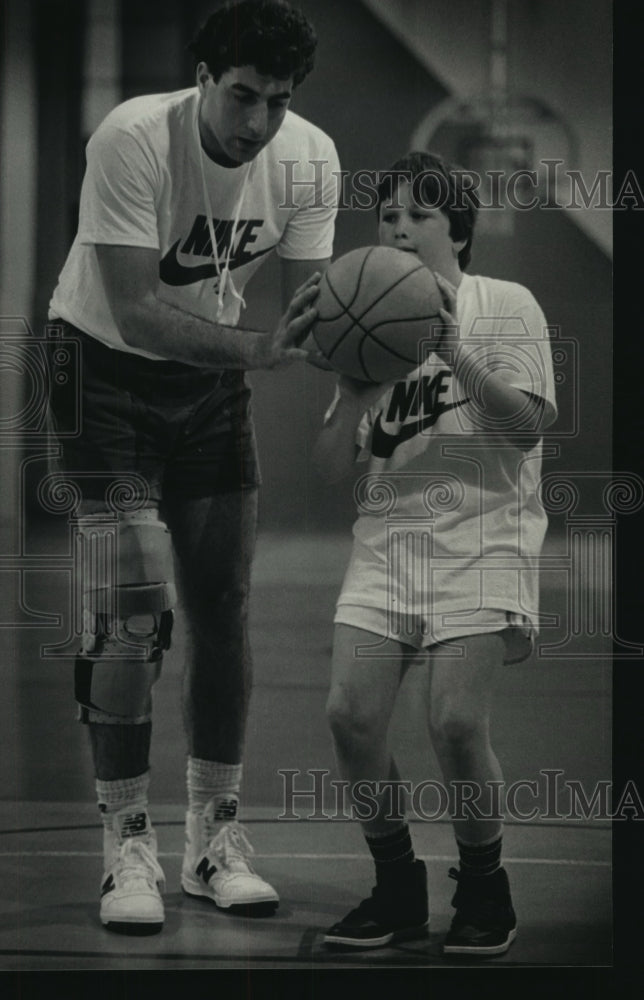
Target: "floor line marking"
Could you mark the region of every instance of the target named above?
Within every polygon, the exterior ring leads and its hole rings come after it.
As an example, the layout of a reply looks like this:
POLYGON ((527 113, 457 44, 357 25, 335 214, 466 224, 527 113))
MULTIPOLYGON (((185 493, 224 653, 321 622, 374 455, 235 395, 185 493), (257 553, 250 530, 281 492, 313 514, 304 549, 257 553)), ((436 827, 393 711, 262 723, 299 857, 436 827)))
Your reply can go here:
MULTIPOLYGON (((369 861, 368 856, 364 854, 332 853, 255 853, 252 857, 265 860, 269 859, 330 860, 355 860, 369 861)), ((512 864, 521 864, 590 867, 611 867, 611 861, 573 859, 524 858, 504 857, 502 862, 512 864)), ((103 858, 102 852, 94 851, 65 851, 44 850, 40 851, 0 851, 0 858, 75 857, 103 858)), ((422 860, 433 862, 454 862, 454 855, 436 855, 416 854, 422 860)), ((183 852, 158 852, 158 858, 183 858, 183 852)))
MULTIPOLYGON (((185 952, 137 952, 136 957, 140 961, 154 962, 154 968, 168 962, 179 963, 174 968, 189 963, 205 963, 195 968, 245 970, 248 965, 263 962, 268 963, 262 967, 271 970, 271 964, 307 965, 317 969, 367 969, 374 971, 390 968, 407 968, 427 971, 436 968, 465 968, 461 962, 449 962, 439 954, 417 949, 411 951, 394 943, 376 957, 370 952, 348 953, 345 961, 330 952, 316 950, 312 955, 252 954, 246 951, 242 953, 209 954, 196 953, 192 955, 185 952), (359 961, 359 955, 363 955, 365 960, 359 961)), ((89 968, 105 970, 111 968, 103 964, 108 960, 128 960, 127 970, 134 956, 134 951, 101 951, 26 949, 0 949, 0 955, 15 957, 98 959, 102 964, 89 968)), ((515 961, 482 959, 478 957, 478 964, 471 963, 471 968, 496 968, 535 967, 535 961, 515 961)), ((548 962, 550 968, 577 968, 587 964, 582 962, 572 967, 569 961, 548 962)), ((611 971, 611 962, 593 965, 593 972, 611 971)), ((140 966, 145 971, 150 971, 144 966, 140 966)))

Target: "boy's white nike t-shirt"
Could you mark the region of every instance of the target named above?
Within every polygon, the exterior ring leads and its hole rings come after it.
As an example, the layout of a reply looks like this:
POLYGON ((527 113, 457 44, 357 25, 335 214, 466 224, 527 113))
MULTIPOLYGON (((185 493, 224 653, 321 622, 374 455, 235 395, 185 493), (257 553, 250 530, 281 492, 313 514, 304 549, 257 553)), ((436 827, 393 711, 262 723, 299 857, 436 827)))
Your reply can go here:
MULTIPOLYGON (((289 110, 277 134, 251 163, 232 168, 221 167, 204 154, 202 159, 208 198, 204 197, 197 115, 199 97, 196 87, 179 92, 133 98, 111 111, 87 144, 87 167, 81 191, 79 228, 50 303, 49 318, 62 318, 109 346, 155 358, 159 356, 124 344, 105 295, 96 252, 96 244, 149 248, 160 251, 158 298, 184 311, 211 321, 216 319, 218 280, 207 216, 209 200, 221 271, 230 247, 230 273, 239 292, 272 250, 287 259, 324 259, 332 255, 339 163, 334 144, 323 131, 289 110), (240 210, 238 226, 233 225, 238 205, 240 210), (239 199, 248 172, 241 205, 239 199)), ((241 308, 227 284, 221 323, 237 325, 241 308)))
MULTIPOLYGON (((477 403, 477 385, 462 384, 443 361, 431 353, 424 363, 392 387, 365 415, 358 429, 359 460, 368 462, 368 471, 358 480, 355 491, 359 515, 353 529, 354 545, 338 603, 416 616, 442 630, 447 625, 467 624, 467 612, 494 608, 523 616, 538 630, 538 562, 548 522, 538 494, 542 457, 541 442, 526 453, 491 434, 491 424, 477 403)), ((464 274, 458 289, 457 306, 461 337, 476 346, 488 369, 496 370, 513 386, 544 400, 544 427, 556 417, 553 369, 545 317, 530 291, 515 283, 464 274)))

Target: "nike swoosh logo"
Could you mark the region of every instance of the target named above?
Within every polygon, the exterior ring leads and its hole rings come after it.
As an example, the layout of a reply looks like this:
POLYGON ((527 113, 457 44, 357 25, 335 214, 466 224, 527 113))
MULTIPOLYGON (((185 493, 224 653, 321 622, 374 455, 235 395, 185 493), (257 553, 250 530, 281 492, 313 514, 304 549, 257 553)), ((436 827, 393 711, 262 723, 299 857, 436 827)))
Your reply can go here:
MULTIPOLYGON (((178 239, 159 263, 159 275, 161 280, 168 285, 177 286, 187 285, 215 277, 217 272, 214 262, 210 263, 190 266, 182 264, 178 261, 177 254, 181 239, 178 239)), ((272 246, 254 253, 244 252, 230 258, 230 270, 243 266, 271 251, 272 246)))
POLYGON ((434 412, 412 423, 404 424, 394 436, 388 433, 382 428, 381 414, 378 415, 373 431, 371 448, 372 456, 382 458, 389 458, 400 444, 412 438, 418 434, 434 425, 442 414, 466 404, 469 400, 465 399, 454 403, 440 404, 434 412))

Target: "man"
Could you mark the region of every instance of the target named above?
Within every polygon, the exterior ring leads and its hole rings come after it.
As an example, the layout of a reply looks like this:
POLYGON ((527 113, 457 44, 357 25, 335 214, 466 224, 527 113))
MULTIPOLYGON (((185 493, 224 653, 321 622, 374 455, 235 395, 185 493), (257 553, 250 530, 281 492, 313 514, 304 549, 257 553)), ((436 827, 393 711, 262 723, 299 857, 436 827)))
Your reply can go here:
MULTIPOLYGON (((299 346, 314 322, 318 276, 330 259, 334 232, 336 151, 327 135, 288 109, 293 90, 312 69, 317 38, 307 18, 281 0, 231 0, 209 18, 191 46, 196 59, 196 89, 130 99, 111 112, 88 143, 78 233, 53 294, 49 317, 82 342, 82 432, 78 438, 60 438, 66 474, 82 488, 79 525, 89 553, 94 552, 118 478, 136 490, 131 512, 119 512, 116 587, 100 577, 98 557, 88 560, 93 568, 83 583, 86 631, 74 671, 81 719, 88 724, 104 831, 105 870, 100 920, 112 930, 154 932, 163 927, 163 874, 156 857, 156 837, 147 812, 152 689, 169 643, 175 592, 172 576, 173 554, 190 638, 185 674, 184 719, 188 742, 186 844, 182 873, 183 890, 226 908, 275 910, 279 895, 251 868, 251 846, 236 820, 251 675, 247 630, 248 585, 256 528, 258 473, 246 370, 272 368, 306 354, 299 346), (284 314, 272 333, 237 328, 245 283, 274 248, 281 260, 284 314)), ((69 429, 75 400, 52 372, 51 408, 58 430, 69 429)))

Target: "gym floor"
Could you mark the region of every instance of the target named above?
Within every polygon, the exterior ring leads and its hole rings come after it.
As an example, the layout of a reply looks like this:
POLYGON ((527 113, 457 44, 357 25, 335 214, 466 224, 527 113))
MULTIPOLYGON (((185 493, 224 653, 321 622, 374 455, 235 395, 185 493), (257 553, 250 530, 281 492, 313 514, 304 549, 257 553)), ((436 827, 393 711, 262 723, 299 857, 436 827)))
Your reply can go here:
MULTIPOLYGON (((278 888, 282 901, 274 917, 253 919, 225 915, 209 903, 182 895, 179 879, 183 841, 185 750, 179 711, 180 675, 184 634, 180 608, 172 646, 156 689, 150 807, 167 881, 165 930, 157 936, 129 937, 105 931, 97 916, 101 873, 101 832, 85 729, 75 721, 70 660, 42 657, 42 646, 61 642, 67 635, 68 572, 61 568, 69 542, 66 524, 55 519, 32 526, 22 551, 24 587, 11 565, 1 575, 7 591, 0 637, 5 693, 0 705, 2 740, 0 822, 0 967, 5 970, 404 969, 463 965, 463 960, 441 958, 440 944, 451 918, 450 899, 456 885, 446 874, 456 860, 451 825, 431 801, 423 799, 425 812, 436 817, 411 821, 415 849, 428 866, 431 920, 429 938, 373 951, 330 951, 321 943, 324 930, 370 891, 373 876, 357 824, 333 816, 333 791, 326 785, 323 799, 287 794, 313 790, 313 769, 337 777, 324 711, 329 672, 333 606, 349 551, 348 537, 260 534, 254 573, 251 619, 256 678, 249 720, 241 819, 255 848, 257 869, 278 888)), ((612 960, 611 828, 608 818, 584 814, 570 788, 576 781, 589 801, 598 782, 611 780, 611 649, 609 636, 572 628, 567 572, 555 567, 542 573, 542 611, 552 616, 541 637, 545 648, 525 663, 506 668, 497 696, 492 738, 508 785, 524 781, 506 827, 505 858, 519 923, 517 939, 506 955, 472 964, 511 967, 610 967, 612 960)), ((427 678, 421 664, 412 666, 401 690, 390 737, 402 776, 415 783, 440 778, 426 734, 420 694, 427 678)), ((562 541, 548 539, 547 555, 562 555, 562 541)))

